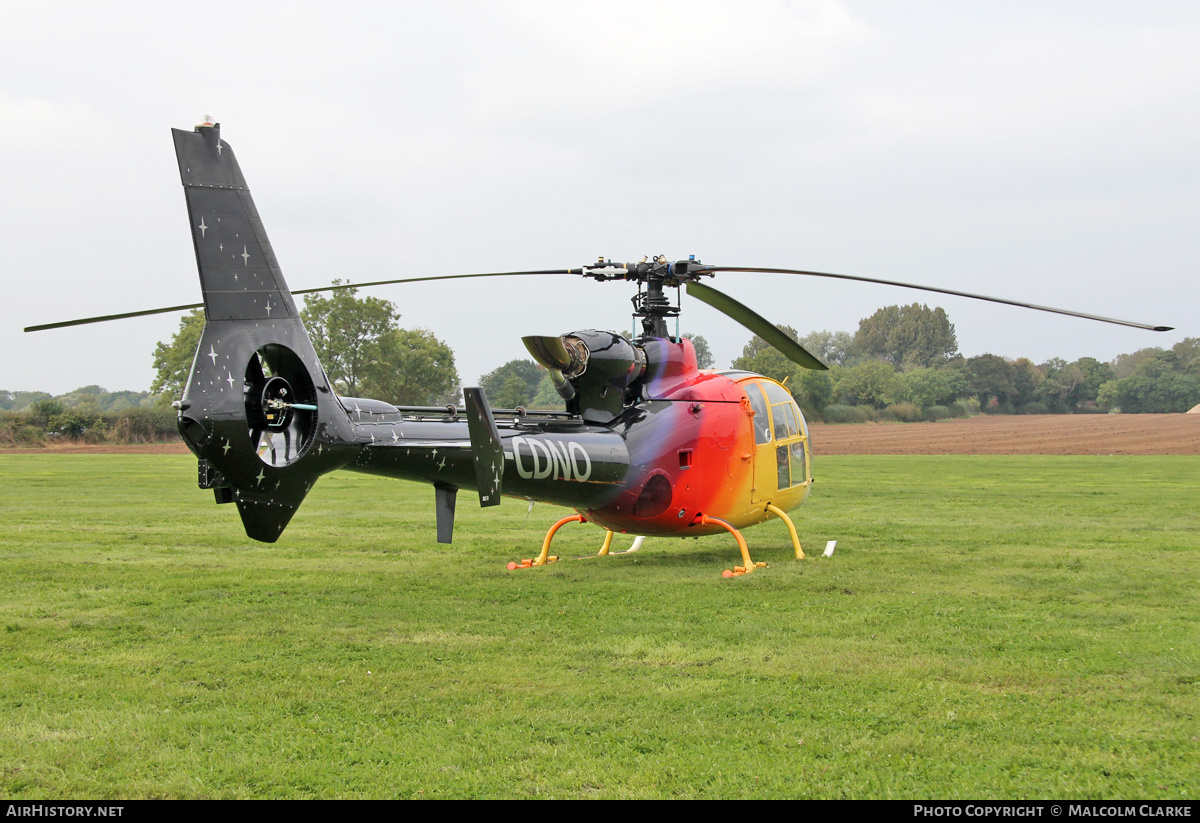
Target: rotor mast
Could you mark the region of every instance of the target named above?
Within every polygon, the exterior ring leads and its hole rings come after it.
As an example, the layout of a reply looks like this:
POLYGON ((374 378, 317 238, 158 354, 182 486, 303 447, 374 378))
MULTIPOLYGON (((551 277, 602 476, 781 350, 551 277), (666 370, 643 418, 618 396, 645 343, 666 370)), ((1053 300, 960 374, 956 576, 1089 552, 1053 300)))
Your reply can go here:
POLYGON ((600 258, 595 267, 583 268, 583 275, 601 281, 623 279, 639 283, 639 292, 631 299, 634 307, 633 316, 641 319, 644 336, 668 338, 667 318, 679 316, 680 310, 678 298, 673 305, 663 289, 671 287, 678 289, 683 283, 697 281, 701 275, 712 277, 712 273, 695 259, 695 255, 690 255, 688 260, 670 261, 664 256, 660 255, 652 259, 644 257, 639 263, 614 264, 611 260, 600 258))

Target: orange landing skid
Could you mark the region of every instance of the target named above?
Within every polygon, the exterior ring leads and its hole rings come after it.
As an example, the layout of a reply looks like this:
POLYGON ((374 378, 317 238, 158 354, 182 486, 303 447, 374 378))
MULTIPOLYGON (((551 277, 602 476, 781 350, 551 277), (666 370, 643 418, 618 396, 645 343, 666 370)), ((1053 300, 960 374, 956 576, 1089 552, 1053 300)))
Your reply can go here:
MULTIPOLYGON (((524 559, 520 562, 512 561, 507 564, 507 568, 509 571, 534 567, 535 563, 534 559, 524 559)), ((557 562, 559 558, 557 555, 547 556, 546 564, 557 562)))
POLYGON ((532 560, 523 560, 520 564, 513 562, 507 566, 511 570, 541 566, 558 561, 558 556, 549 556, 549 549, 554 535, 560 528, 568 523, 575 522, 586 523, 586 519, 581 514, 575 514, 561 518, 549 529, 544 539, 541 551, 537 558, 532 560))
POLYGON ((706 515, 700 515, 700 523, 705 524, 717 524, 732 534, 737 541, 742 557, 744 566, 735 566, 733 570, 726 569, 722 573, 722 577, 729 578, 753 572, 756 567, 766 567, 766 563, 754 563, 750 557, 745 539, 737 529, 723 519, 710 517, 706 515))
MULTIPOLYGON (((563 518, 554 524, 548 531, 543 543, 542 550, 537 559, 525 559, 519 562, 513 561, 506 565, 509 571, 545 565, 556 562, 560 559, 558 555, 549 555, 549 548, 553 537, 560 527, 572 522, 587 523, 583 516, 576 514, 563 518)), ((586 555, 575 559, 583 559, 617 555, 638 552, 645 538, 638 535, 631 547, 625 551, 611 552, 611 545, 614 534, 611 530, 606 530, 605 540, 601 549, 596 555, 586 555)))

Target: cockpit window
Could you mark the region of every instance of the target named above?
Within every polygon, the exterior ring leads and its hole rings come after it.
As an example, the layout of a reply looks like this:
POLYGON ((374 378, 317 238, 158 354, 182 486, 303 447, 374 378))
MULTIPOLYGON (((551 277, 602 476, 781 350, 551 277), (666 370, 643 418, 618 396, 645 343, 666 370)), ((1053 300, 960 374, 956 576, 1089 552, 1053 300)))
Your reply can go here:
POLYGON ((800 434, 791 402, 773 404, 771 408, 773 419, 775 440, 781 440, 800 434))
POLYGON ((796 441, 789 447, 790 455, 790 464, 792 485, 797 485, 805 482, 808 480, 806 471, 804 441, 796 441))
POLYGON ((762 381, 759 385, 763 387, 771 404, 783 403, 785 402, 789 403, 793 400, 791 394, 784 388, 781 385, 771 382, 762 381))
POLYGON ((752 422, 754 428, 756 445, 772 442, 772 433, 765 400, 757 382, 744 384, 745 390, 754 414, 752 422))

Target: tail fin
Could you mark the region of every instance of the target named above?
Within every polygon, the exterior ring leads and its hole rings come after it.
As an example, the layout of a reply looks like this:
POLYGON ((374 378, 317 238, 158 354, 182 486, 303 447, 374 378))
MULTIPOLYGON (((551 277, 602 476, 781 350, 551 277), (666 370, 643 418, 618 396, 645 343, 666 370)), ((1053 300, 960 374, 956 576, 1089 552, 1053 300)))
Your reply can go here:
POLYGON ((179 430, 201 462, 202 486, 214 488, 218 502, 236 502, 249 537, 274 543, 319 476, 348 462, 354 433, 326 378, 285 281, 233 151, 220 137, 220 126, 204 124, 192 131, 172 130, 188 208, 207 321, 180 406, 179 430))
POLYGON ((220 125, 199 125, 194 131, 172 130, 191 223, 207 319, 211 321, 298 318, 297 311, 233 151, 220 137, 220 125))

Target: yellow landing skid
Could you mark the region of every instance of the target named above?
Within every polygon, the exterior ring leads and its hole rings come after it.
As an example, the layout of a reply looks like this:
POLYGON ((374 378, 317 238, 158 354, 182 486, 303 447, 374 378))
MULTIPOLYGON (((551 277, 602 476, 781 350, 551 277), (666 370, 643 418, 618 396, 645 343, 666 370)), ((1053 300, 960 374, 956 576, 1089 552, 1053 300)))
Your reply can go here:
MULTIPOLYGON (((700 515, 698 523, 718 525, 728 531, 736 539, 744 564, 722 571, 722 577, 727 579, 747 574, 769 565, 764 562, 755 562, 751 559, 746 541, 739 530, 723 519, 700 515)), ((574 514, 562 518, 550 527, 543 541, 541 552, 537 558, 510 562, 507 566, 509 571, 546 565, 558 561, 560 556, 548 554, 554 536, 561 527, 572 522, 587 523, 586 519, 580 514, 574 514)), ((805 556, 794 525, 786 512, 768 503, 765 508, 767 512, 782 520, 787 527, 793 546, 796 559, 801 561, 805 556)), ((630 549, 619 552, 610 552, 614 532, 607 530, 603 546, 596 555, 587 555, 575 559, 611 556, 639 551, 644 538, 639 535, 630 549)))

